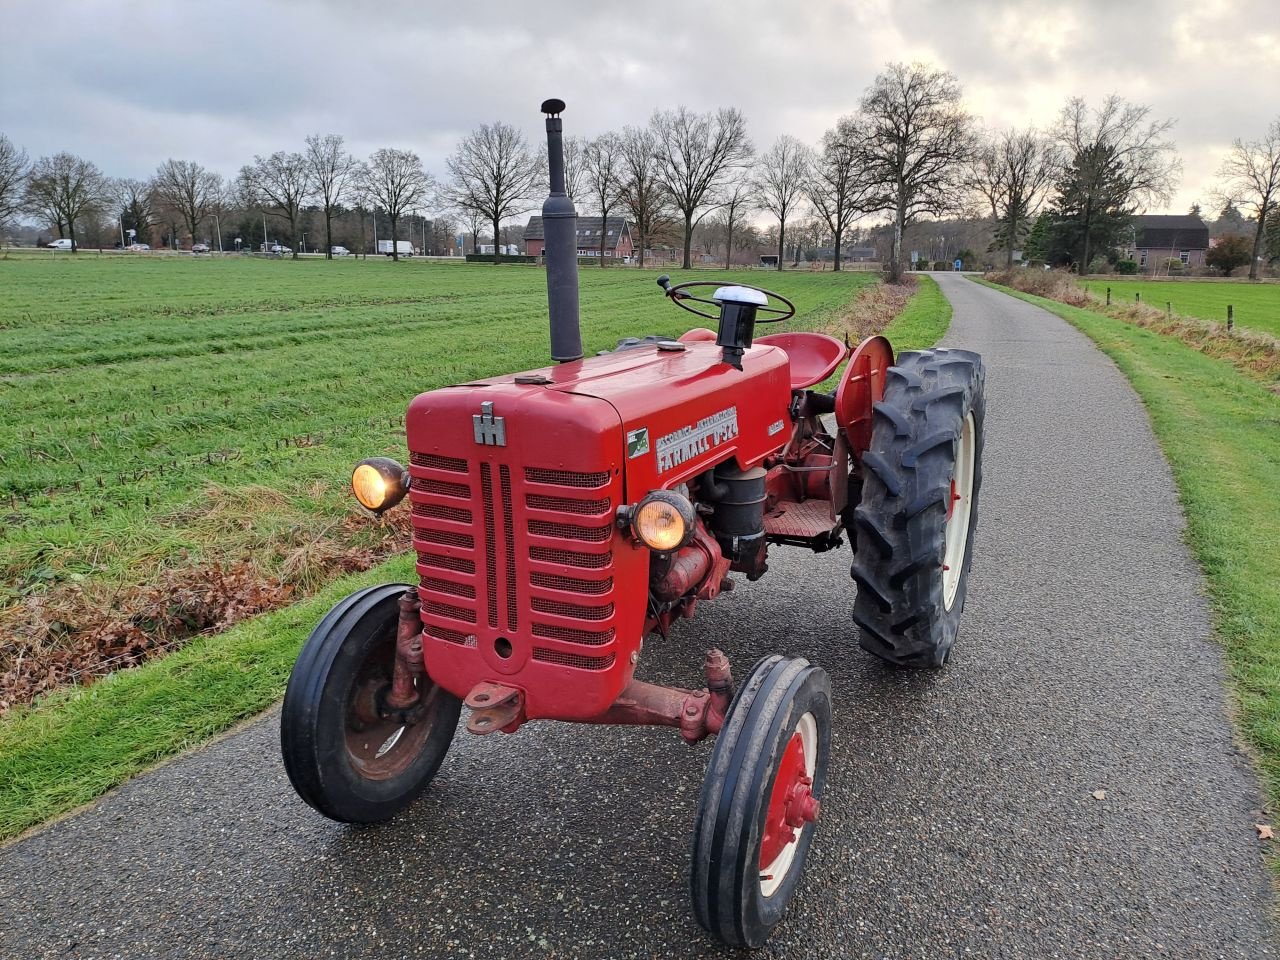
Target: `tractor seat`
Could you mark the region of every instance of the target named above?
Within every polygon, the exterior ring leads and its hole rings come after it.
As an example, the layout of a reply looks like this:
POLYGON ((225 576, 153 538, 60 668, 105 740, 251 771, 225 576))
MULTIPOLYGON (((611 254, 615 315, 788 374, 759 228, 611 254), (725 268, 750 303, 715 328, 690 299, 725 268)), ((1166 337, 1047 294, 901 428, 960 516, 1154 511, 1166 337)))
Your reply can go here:
POLYGON ((811 332, 788 332, 754 338, 754 345, 769 345, 780 348, 787 353, 790 361, 791 390, 802 390, 821 382, 834 373, 848 354, 848 349, 844 343, 832 336, 811 332))

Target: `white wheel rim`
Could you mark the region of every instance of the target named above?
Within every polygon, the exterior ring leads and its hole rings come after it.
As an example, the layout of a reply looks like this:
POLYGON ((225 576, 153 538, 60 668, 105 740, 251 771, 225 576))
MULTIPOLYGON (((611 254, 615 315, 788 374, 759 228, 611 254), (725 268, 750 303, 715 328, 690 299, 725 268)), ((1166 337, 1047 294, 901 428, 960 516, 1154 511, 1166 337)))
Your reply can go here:
MULTIPOLYGON (((770 864, 759 871, 759 881, 761 893, 764 897, 771 897, 785 881, 793 863, 801 839, 809 825, 795 832, 795 838, 786 845, 770 864)), ((812 779, 815 771, 818 745, 818 734, 816 720, 812 713, 804 713, 792 734, 799 734, 804 755, 805 775, 812 779)))
POLYGON ((957 446, 954 476, 951 483, 949 513, 944 532, 943 589, 945 610, 950 611, 957 595, 965 560, 971 513, 975 460, 975 424, 971 411, 965 418, 957 446))

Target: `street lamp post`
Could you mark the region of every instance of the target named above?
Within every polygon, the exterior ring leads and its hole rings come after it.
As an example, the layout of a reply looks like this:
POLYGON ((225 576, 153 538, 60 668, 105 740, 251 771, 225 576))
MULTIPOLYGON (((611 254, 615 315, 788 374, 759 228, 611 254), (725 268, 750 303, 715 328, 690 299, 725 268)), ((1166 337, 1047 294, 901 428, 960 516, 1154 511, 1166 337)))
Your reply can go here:
POLYGON ((306 253, 305 241, 306 239, 306 232, 304 231, 301 235, 301 253, 304 254, 306 253))
POLYGON ((219 253, 223 253, 223 248, 222 237, 219 218, 217 214, 213 214, 213 218, 215 221, 215 228, 217 233, 218 245, 218 249, 219 253))

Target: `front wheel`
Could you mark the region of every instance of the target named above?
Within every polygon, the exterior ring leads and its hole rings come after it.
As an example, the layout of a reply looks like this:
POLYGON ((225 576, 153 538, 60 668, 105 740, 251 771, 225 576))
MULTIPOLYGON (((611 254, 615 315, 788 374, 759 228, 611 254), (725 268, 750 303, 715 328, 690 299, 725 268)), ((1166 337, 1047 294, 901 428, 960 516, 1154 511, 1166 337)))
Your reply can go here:
POLYGON ((694 833, 691 890, 696 919, 705 930, 726 944, 756 947, 764 943, 781 919, 800 882, 825 784, 830 745, 831 687, 826 672, 802 659, 774 655, 759 662, 738 692, 715 743, 698 806, 694 833))
POLYGON ((982 471, 985 377, 980 355, 964 350, 937 349, 903 353, 887 372, 883 400, 875 404, 871 442, 861 461, 861 501, 853 512, 856 554, 851 573, 858 587, 853 613, 864 649, 897 666, 932 667, 943 665, 955 642, 966 596, 982 471))
POLYGON ((336 605, 312 631, 291 673, 281 714, 281 752, 290 781, 301 798, 324 815, 342 822, 372 823, 388 819, 408 806, 427 786, 439 768, 456 730, 462 702, 433 684, 424 673, 416 682, 420 695, 418 706, 409 711, 390 711, 385 702, 394 670, 400 597, 413 588, 399 583, 361 589, 336 605))

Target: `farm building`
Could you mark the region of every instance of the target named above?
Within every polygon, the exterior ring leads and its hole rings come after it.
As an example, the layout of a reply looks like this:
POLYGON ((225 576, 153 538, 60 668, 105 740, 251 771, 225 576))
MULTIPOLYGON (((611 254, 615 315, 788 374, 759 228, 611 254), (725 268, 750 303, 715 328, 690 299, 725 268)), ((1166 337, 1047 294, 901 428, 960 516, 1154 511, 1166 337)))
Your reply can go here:
MULTIPOLYGON (((604 257, 622 258, 632 256, 633 246, 630 223, 623 218, 610 217, 604 227, 606 231, 604 257)), ((600 256, 601 250, 602 217, 579 216, 577 220, 577 254, 582 257, 600 256)), ((542 218, 534 215, 530 220, 524 231, 525 254, 540 257, 544 251, 544 238, 542 218)))
POLYGON ((1208 227, 1198 215, 1142 215, 1134 217, 1134 244, 1129 256, 1137 261, 1142 271, 1153 271, 1163 268, 1169 260, 1180 260, 1183 265, 1189 267, 1204 267, 1206 254, 1210 245, 1208 227))

